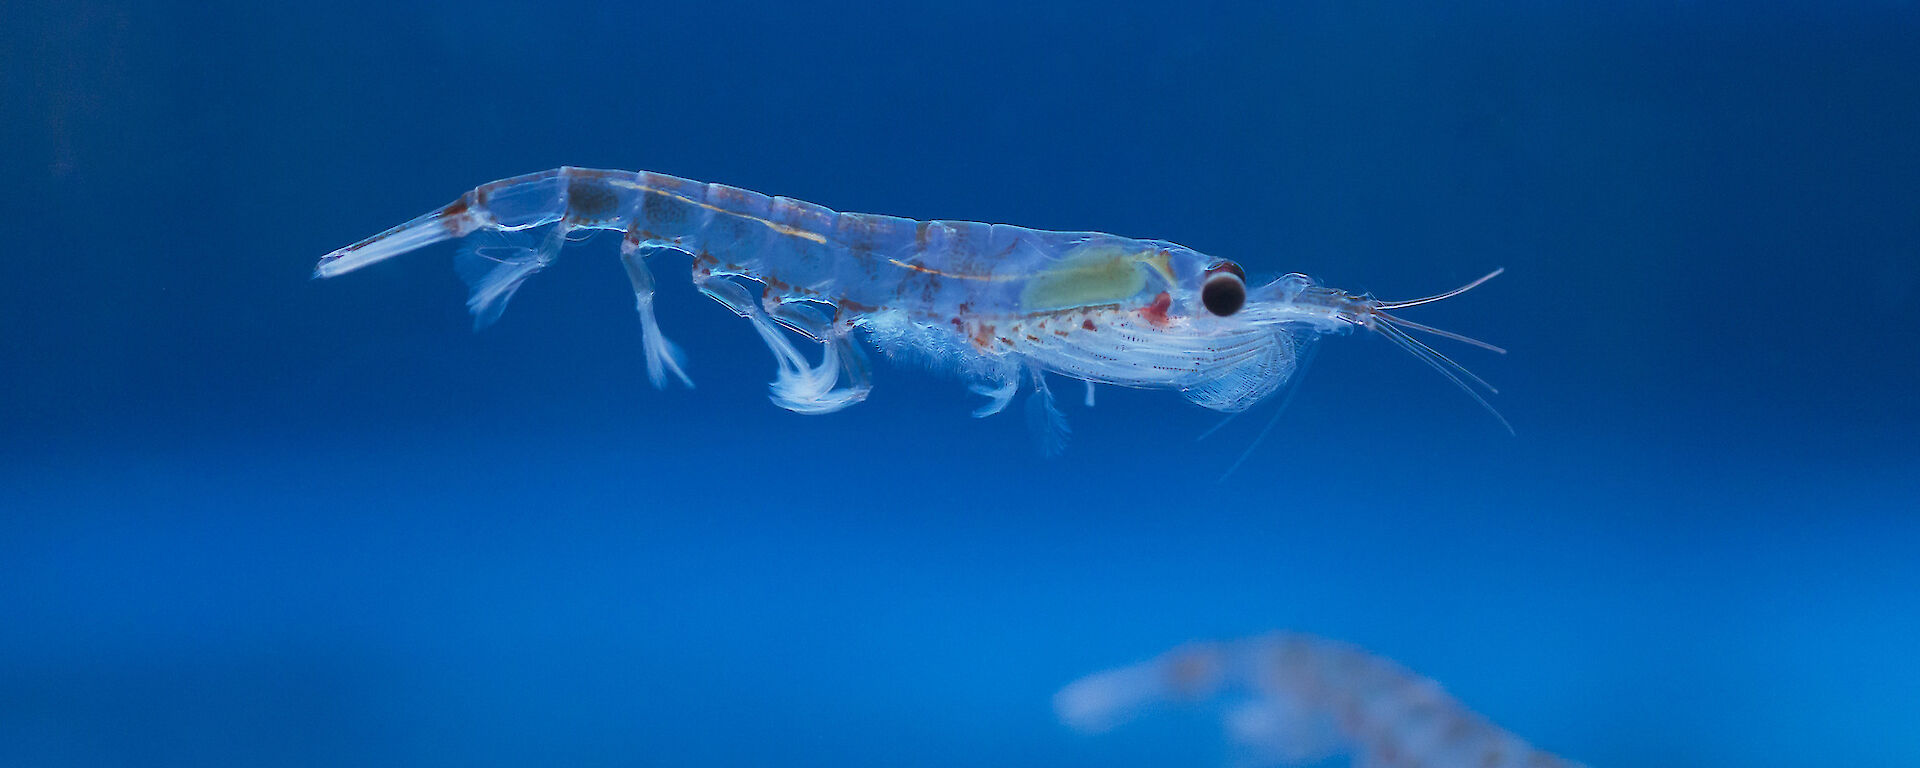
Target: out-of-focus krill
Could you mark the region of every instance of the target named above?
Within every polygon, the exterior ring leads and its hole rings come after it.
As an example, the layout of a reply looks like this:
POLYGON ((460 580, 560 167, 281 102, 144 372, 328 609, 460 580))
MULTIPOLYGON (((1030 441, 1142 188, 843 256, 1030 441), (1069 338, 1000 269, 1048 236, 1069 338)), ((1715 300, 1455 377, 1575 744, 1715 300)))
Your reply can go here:
POLYGON ((1244 751, 1240 758, 1260 765, 1313 763, 1341 754, 1352 755, 1356 766, 1404 766, 1410 768, 1575 768, 1579 765, 1537 749, 1463 706, 1433 681, 1410 672, 1394 662, 1346 644, 1303 634, 1278 633, 1239 641, 1192 643, 1145 662, 1102 672, 1074 681, 1055 695, 1055 709, 1062 722, 1082 732, 1105 731, 1162 704, 1204 702, 1220 704, 1229 739, 1244 751))

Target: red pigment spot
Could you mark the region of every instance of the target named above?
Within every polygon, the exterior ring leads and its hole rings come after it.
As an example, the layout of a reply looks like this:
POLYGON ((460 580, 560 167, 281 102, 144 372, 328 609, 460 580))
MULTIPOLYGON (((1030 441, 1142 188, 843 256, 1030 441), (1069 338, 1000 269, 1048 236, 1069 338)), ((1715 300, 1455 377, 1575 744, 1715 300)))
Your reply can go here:
POLYGON ((1156 327, 1164 327, 1169 323, 1168 314, 1171 302, 1170 295, 1163 291, 1157 295, 1149 305, 1143 307, 1140 311, 1150 324, 1156 327))
POLYGON ((1084 330, 1092 331, 1096 330, 1096 327, 1091 319, 1085 319, 1081 325, 1084 330))
POLYGON ((995 329, 994 325, 982 325, 977 327, 971 341, 977 348, 984 349, 989 348, 993 340, 995 329))
POLYGON ((465 235, 473 228, 466 218, 470 210, 469 197, 464 196, 446 206, 440 212, 440 223, 453 237, 460 237, 465 235))

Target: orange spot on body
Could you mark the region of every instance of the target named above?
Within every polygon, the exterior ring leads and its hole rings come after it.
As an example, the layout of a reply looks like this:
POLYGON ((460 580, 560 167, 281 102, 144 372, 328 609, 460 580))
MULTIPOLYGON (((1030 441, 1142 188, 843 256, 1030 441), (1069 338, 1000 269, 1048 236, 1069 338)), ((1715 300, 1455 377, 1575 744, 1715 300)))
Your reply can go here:
POLYGON ((1164 291, 1155 296, 1151 303, 1139 310, 1144 318, 1152 325, 1156 327, 1163 327, 1169 324, 1168 312, 1171 304, 1170 294, 1164 291))

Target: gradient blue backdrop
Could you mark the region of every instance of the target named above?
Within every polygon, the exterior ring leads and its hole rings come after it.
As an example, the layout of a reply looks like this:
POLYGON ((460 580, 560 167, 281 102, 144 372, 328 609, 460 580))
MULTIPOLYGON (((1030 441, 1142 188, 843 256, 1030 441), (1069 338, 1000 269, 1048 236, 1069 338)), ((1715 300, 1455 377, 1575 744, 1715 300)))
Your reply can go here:
POLYGON ((1289 628, 1355 641, 1404 661, 1522 736, 1595 766, 1888 766, 1920 763, 1920 397, 1920 10, 1911 3, 1400 3, 879 5, 581 2, 30 2, 0 5, 0 188, 9 231, 0 300, 0 765, 1147 766, 1220 764, 1224 749, 1208 721, 1185 715, 1089 739, 1054 724, 1048 696, 1070 678, 1197 639, 1289 628), (884 364, 871 402, 824 419, 778 411, 763 396, 773 365, 751 331, 664 268, 663 323, 689 350, 697 391, 648 388, 629 295, 609 241, 583 247, 528 285, 497 328, 471 334, 447 245, 330 282, 307 280, 317 256, 446 202, 475 183, 563 164, 649 169, 862 211, 1167 237, 1271 275, 1294 270, 1393 299, 1446 289, 1497 265, 1509 273, 1477 293, 1408 315, 1507 345, 1506 358, 1461 348, 1459 358, 1498 384, 1514 438, 1426 369, 1376 338, 1331 340, 1276 434, 1229 483, 1212 483, 1257 424, 1194 442, 1213 419, 1172 395, 1105 390, 1096 409, 1069 408, 1076 440, 1063 459, 1037 459, 1016 416, 974 421, 959 383, 884 364))

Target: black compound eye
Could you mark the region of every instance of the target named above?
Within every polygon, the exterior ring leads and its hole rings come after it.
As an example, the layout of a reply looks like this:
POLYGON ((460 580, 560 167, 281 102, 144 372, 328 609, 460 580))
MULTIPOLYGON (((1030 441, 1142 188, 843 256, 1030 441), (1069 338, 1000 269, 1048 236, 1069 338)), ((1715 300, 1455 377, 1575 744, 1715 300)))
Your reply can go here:
POLYGON ((1244 305, 1246 297, 1245 284, 1239 276, 1231 272, 1221 271, 1209 276, 1204 283, 1201 292, 1201 301, 1208 311, 1215 315, 1224 317, 1234 314, 1244 305))

